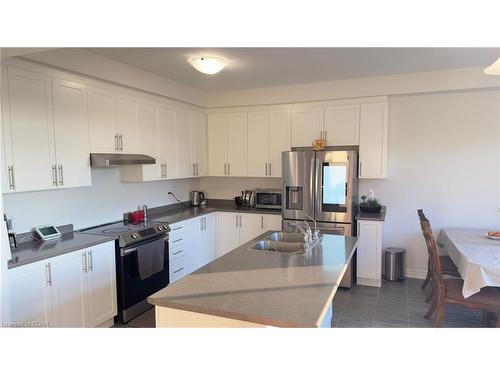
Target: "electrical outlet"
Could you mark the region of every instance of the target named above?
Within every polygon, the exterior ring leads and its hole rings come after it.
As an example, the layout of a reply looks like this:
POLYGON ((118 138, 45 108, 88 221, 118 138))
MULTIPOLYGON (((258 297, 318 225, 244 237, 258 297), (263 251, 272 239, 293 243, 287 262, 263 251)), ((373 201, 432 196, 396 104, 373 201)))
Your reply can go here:
POLYGON ((370 189, 368 191, 368 197, 370 198, 374 198, 374 190, 370 189))

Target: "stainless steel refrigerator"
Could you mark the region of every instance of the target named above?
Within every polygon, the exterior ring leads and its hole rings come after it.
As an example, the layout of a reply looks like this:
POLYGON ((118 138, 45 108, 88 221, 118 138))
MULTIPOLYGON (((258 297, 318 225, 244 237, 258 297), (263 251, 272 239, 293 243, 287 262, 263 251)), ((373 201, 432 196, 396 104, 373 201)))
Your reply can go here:
MULTIPOLYGON (((331 233, 348 236, 356 234, 355 218, 358 205, 357 148, 343 148, 333 147, 324 151, 301 150, 282 153, 283 204, 282 213, 284 231, 297 231, 296 227, 292 223, 294 222, 305 227, 304 220, 311 222, 310 217, 316 220, 319 229, 327 230, 331 233)), ((341 286, 350 287, 352 282, 352 267, 349 268, 341 286)))

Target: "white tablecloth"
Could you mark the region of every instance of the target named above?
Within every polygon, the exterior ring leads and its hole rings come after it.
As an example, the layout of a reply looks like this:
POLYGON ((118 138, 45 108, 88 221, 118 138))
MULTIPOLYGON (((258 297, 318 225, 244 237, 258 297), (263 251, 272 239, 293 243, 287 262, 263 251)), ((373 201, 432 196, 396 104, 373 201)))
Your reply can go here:
POLYGON ((493 286, 500 287, 500 240, 493 240, 485 236, 489 230, 475 229, 453 228, 445 228, 440 231, 437 241, 438 245, 449 255, 457 267, 464 281, 462 293, 465 298, 479 292, 482 287, 489 286, 493 286))

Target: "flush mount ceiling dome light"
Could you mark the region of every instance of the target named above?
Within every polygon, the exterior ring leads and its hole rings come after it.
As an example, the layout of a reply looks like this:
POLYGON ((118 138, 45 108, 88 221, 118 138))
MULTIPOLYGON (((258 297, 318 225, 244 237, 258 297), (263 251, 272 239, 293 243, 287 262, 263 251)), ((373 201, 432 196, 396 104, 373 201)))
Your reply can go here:
POLYGON ((215 74, 222 70, 227 64, 225 60, 221 58, 215 57, 196 57, 188 61, 192 66, 199 71, 206 74, 215 74))
POLYGON ((492 75, 500 75, 500 58, 498 58, 494 63, 485 69, 484 68, 484 73, 492 75))

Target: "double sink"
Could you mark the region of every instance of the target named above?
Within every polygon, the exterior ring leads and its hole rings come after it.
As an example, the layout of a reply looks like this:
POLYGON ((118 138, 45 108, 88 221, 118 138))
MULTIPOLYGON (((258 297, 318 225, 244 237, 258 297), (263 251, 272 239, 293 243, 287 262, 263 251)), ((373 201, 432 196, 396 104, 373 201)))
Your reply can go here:
POLYGON ((262 250, 278 252, 290 254, 304 254, 308 250, 313 248, 320 242, 321 236, 317 239, 313 240, 309 243, 304 243, 304 237, 301 233, 283 232, 274 232, 266 237, 262 240, 256 242, 248 248, 251 250, 262 250))

